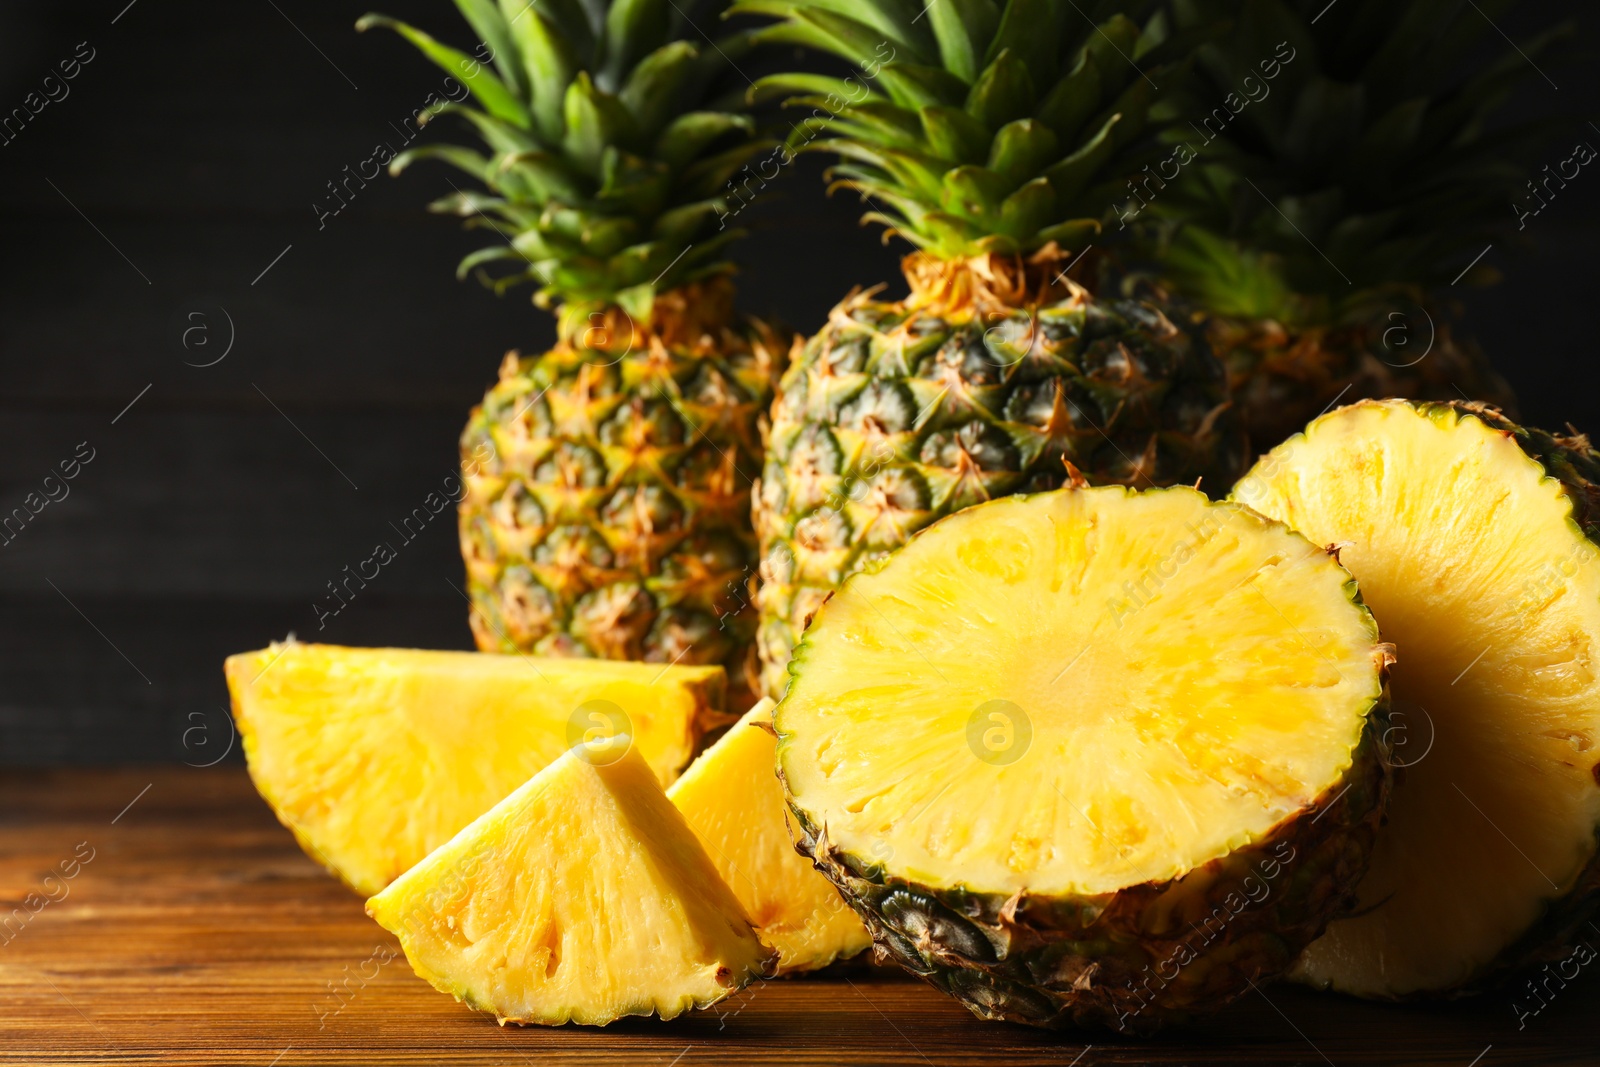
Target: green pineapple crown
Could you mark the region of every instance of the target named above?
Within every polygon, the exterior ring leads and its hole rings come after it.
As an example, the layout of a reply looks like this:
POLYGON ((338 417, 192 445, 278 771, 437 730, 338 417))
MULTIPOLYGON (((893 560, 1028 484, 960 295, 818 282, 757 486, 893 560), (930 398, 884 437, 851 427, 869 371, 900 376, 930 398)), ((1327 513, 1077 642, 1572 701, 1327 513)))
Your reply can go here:
POLYGON ((1151 193, 1154 256, 1166 281, 1214 312, 1299 325, 1332 325, 1398 292, 1416 300, 1457 280, 1486 285, 1496 273, 1482 262, 1467 270, 1474 256, 1517 231, 1513 201, 1525 195, 1537 150, 1550 127, 1542 123, 1495 128, 1490 119, 1519 83, 1543 74, 1535 64, 1568 30, 1553 27, 1482 66, 1471 65, 1471 50, 1496 37, 1493 24, 1510 0, 1411 0, 1397 5, 1391 0, 1227 0, 1173 0, 1174 26, 1208 25, 1221 30, 1200 48, 1171 104, 1175 119, 1165 135, 1198 159, 1185 173, 1151 193))
POLYGON ((1098 234, 1126 171, 1143 145, 1157 86, 1183 48, 1163 15, 1142 18, 1147 5, 1115 0, 932 0, 924 7, 920 0, 738 0, 730 11, 780 18, 754 34, 755 41, 797 44, 836 55, 861 67, 865 79, 844 79, 812 73, 777 74, 758 80, 752 97, 781 94, 818 113, 798 126, 791 140, 841 157, 831 172, 840 187, 858 190, 873 208, 864 219, 880 222, 936 260, 954 260, 992 253, 1024 254, 1054 243, 1066 249, 1081 248, 1098 234))
POLYGON ((469 89, 474 105, 448 104, 441 108, 469 121, 486 151, 458 145, 424 145, 397 156, 389 170, 396 175, 418 159, 439 159, 471 175, 483 188, 463 190, 430 204, 431 211, 456 214, 502 239, 463 258, 457 275, 475 271, 499 292, 527 280, 537 283, 535 304, 560 306, 563 337, 595 312, 618 306, 640 324, 648 324, 656 294, 731 270, 722 250, 743 231, 726 227, 728 205, 721 193, 731 176, 771 143, 757 140, 752 117, 739 113, 743 94, 714 95, 720 75, 750 46, 747 34, 734 33, 713 42, 700 38, 689 13, 702 5, 683 0, 454 0, 481 44, 474 55, 463 53, 402 22, 370 13, 357 23, 358 30, 380 25, 395 30, 469 89), (490 264, 512 268, 490 276, 490 264))

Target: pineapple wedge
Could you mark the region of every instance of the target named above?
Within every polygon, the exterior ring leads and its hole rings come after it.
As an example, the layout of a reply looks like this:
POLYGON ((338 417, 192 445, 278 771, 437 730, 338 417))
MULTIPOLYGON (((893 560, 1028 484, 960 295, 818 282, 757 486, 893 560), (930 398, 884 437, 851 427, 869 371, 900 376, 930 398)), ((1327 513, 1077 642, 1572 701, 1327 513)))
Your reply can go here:
POLYGON ((721 667, 665 667, 651 664, 392 649, 361 649, 290 642, 230 657, 224 666, 250 772, 259 791, 307 852, 362 895, 374 894, 578 741, 602 749, 626 732, 663 786, 688 762, 704 730, 720 722, 725 682, 721 667))
POLYGON ((716 1002, 755 978, 770 974, 776 954, 760 942, 744 912, 680 813, 666 798, 652 770, 623 736, 624 755, 607 763, 596 762, 579 746, 558 759, 366 903, 368 914, 398 937, 415 972, 442 991, 505 1022, 603 1025, 624 1016, 657 1014, 664 1019, 716 1002))
POLYGON ((1560 437, 1517 425, 1479 404, 1414 404, 1397 400, 1354 404, 1326 415, 1261 459, 1232 496, 1297 528, 1318 543, 1335 543, 1400 657, 1393 676, 1392 762, 1399 770, 1387 827, 1379 838, 1354 916, 1334 922, 1301 960, 1296 974, 1312 985, 1367 997, 1390 998, 1474 991, 1522 965, 1556 954, 1592 913, 1600 883, 1600 786, 1600 546, 1600 456, 1582 436, 1560 437))
POLYGON ((774 770, 776 742, 771 727, 772 700, 766 699, 751 709, 736 725, 696 760, 667 792, 705 846, 715 866, 756 924, 762 941, 779 951, 778 974, 815 970, 863 951, 872 944, 866 930, 829 881, 798 852, 787 819, 783 790, 774 770))

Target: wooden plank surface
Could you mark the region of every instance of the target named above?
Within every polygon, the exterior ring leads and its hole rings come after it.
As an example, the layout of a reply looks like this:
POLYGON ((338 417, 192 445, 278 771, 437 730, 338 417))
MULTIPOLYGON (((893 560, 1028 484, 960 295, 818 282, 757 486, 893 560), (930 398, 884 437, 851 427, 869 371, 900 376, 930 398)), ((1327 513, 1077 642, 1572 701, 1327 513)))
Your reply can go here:
POLYGON ((0 918, 53 897, 0 942, 0 1064, 244 1064, 298 1067, 308 1064, 659 1064, 909 1065, 1298 1064, 1576 1065, 1598 1063, 1592 1024, 1600 993, 1593 974, 1580 976, 1519 1028, 1510 990, 1461 1004, 1428 1007, 1373 1005, 1277 985, 1190 1029, 1139 1041, 1101 1033, 1052 1034, 976 1021, 951 1000, 912 980, 864 970, 831 978, 762 982, 712 1009, 668 1023, 635 1019, 604 1028, 500 1028, 413 977, 393 938, 366 918, 360 901, 305 858, 255 795, 241 768, 0 772, 0 918))

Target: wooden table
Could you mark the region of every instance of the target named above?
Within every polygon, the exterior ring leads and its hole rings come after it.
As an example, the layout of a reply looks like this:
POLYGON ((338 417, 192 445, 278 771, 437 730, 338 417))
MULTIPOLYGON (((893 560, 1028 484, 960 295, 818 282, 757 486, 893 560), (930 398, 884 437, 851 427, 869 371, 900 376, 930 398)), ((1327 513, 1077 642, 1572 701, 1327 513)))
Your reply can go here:
POLYGON ((0 920, 38 893, 26 923, 0 927, 0 959, 0 1064, 313 1064, 652 1064, 668 1067, 714 1064, 1099 1065, 1112 1064, 1435 1064, 1455 1067, 1600 1063, 1600 1042, 1591 1023, 1600 1004, 1600 979, 1582 974, 1519 1030, 1511 991, 1445 1007, 1383 1007, 1276 985, 1196 1027, 1141 1042, 1102 1033, 1052 1034, 980 1022, 930 988, 885 972, 761 983, 713 1009, 668 1023, 634 1019, 603 1029, 499 1027, 414 978, 391 936, 364 917, 361 901, 305 858, 254 793, 241 767, 0 772, 0 920))

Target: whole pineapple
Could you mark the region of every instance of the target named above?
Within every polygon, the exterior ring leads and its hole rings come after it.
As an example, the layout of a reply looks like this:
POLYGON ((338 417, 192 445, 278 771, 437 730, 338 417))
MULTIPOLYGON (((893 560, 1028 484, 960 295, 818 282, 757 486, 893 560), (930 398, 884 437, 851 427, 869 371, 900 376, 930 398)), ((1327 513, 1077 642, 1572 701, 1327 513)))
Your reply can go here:
POLYGON ((784 92, 822 116, 801 125, 795 138, 839 155, 838 184, 861 192, 876 220, 917 248, 902 262, 911 296, 893 302, 855 291, 833 310, 825 327, 798 350, 773 407, 769 451, 754 505, 762 552, 760 592, 762 682, 767 695, 782 695, 791 649, 813 613, 847 576, 873 564, 943 515, 995 497, 1059 486, 1078 471, 1091 482, 1146 486, 1196 482, 1222 493, 1241 469, 1246 450, 1221 367, 1205 346, 1149 302, 1097 298, 1084 283, 1101 264, 1101 218, 1147 142, 1147 118, 1163 62, 1179 48, 1156 21, 1140 29, 1127 4, 1032 0, 914 3, 866 2, 847 17, 836 4, 761 0, 733 8, 782 18, 756 38, 818 47, 861 65, 863 76, 843 80, 808 74, 772 76, 757 87, 784 92))
POLYGON ((458 518, 476 641, 480 649, 727 666, 735 710, 752 702, 754 620, 742 597, 756 560, 747 499, 760 462, 758 425, 781 367, 788 339, 758 320, 735 317, 724 246, 742 232, 728 227, 724 184, 746 161, 772 145, 755 137, 752 119, 733 110, 743 95, 714 96, 735 57, 749 48, 742 34, 706 44, 687 13, 698 6, 651 0, 600 3, 457 0, 482 46, 470 57, 410 27, 376 15, 357 24, 393 27, 469 88, 477 106, 446 106, 469 121, 486 149, 425 145, 394 159, 394 174, 418 158, 438 158, 467 172, 479 186, 431 205, 498 234, 502 241, 466 256, 459 273, 503 263, 512 269, 489 281, 498 291, 527 280, 539 284, 534 303, 558 312, 558 341, 552 350, 530 357, 511 352, 461 438, 464 490, 458 518))
POLYGON ((1483 67, 1466 64, 1468 50, 1491 32, 1490 22, 1470 5, 1360 0, 1329 6, 1324 0, 1186 0, 1172 4, 1176 25, 1223 28, 1197 55, 1172 103, 1171 164, 1129 183, 1119 214, 1140 224, 1154 220, 1156 275, 1208 318, 1210 344, 1224 361, 1257 452, 1272 447, 1332 405, 1370 397, 1483 400, 1511 409, 1513 392, 1476 346, 1455 328, 1450 285, 1488 283, 1496 276, 1481 256, 1518 230, 1514 201, 1524 196, 1539 133, 1535 126, 1499 129, 1487 124, 1514 84, 1535 73, 1530 60, 1561 36, 1555 30, 1483 67))

